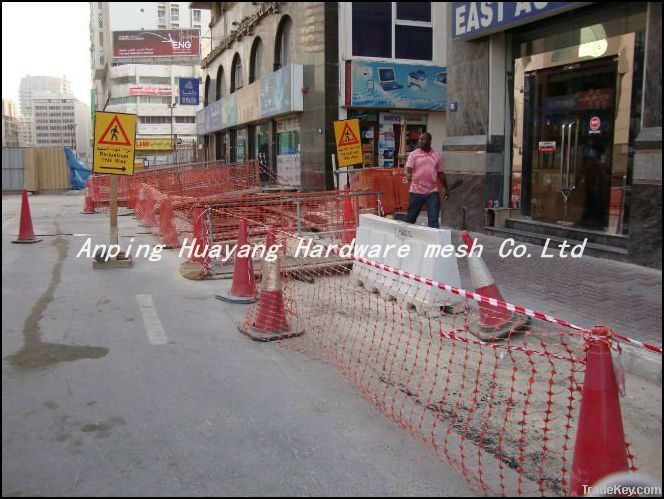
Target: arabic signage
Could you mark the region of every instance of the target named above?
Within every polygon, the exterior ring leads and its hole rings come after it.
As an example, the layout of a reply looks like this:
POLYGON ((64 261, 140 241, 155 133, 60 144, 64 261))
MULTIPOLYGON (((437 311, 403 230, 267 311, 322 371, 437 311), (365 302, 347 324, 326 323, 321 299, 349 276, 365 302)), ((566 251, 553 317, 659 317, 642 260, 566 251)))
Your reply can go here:
POLYGON ((346 63, 346 106, 406 109, 421 109, 442 111, 446 109, 447 97, 446 86, 447 82, 446 68, 441 66, 432 66, 353 60, 346 63))
POLYGON ((451 30, 453 40, 470 40, 508 29, 588 4, 581 2, 452 2, 451 30))
POLYGON ((199 105, 199 83, 198 78, 184 78, 180 77, 179 82, 180 105, 199 105))
POLYGON ((197 134, 203 135, 238 125, 300 111, 303 111, 302 83, 303 79, 303 66, 298 64, 291 64, 273 73, 267 77, 251 84, 230 95, 212 103, 197 113, 197 134))
POLYGON ((135 150, 134 149, 136 130, 137 116, 132 114, 101 112, 97 111, 95 115, 94 135, 95 133, 93 164, 93 173, 117 175, 133 175, 135 150))
POLYGON ((129 88, 129 95, 150 96, 170 96, 172 92, 170 86, 133 86, 129 88))
POLYGON ((200 52, 200 35, 198 29, 184 29, 180 30, 123 31, 113 31, 113 57, 161 57, 184 56, 198 56, 200 52))

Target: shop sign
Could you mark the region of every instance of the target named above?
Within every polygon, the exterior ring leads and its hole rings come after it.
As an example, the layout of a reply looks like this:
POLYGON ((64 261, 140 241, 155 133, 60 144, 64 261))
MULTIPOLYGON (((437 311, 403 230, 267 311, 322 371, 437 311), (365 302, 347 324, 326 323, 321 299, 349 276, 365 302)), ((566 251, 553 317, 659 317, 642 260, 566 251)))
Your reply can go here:
POLYGON ((396 125, 403 124, 404 120, 407 125, 427 125, 427 115, 420 113, 379 113, 379 124, 396 125))
POLYGON ((199 83, 198 78, 186 78, 180 77, 179 82, 180 105, 199 105, 199 83))
POLYGON ((243 124, 258 120, 260 118, 259 107, 259 85, 250 85, 241 89, 237 93, 238 123, 243 124))
POLYGON ((445 111, 447 100, 446 88, 447 82, 446 67, 409 64, 401 64, 390 62, 363 61, 353 60, 346 63, 346 93, 345 104, 348 108, 352 106, 361 107, 407 109, 421 109, 441 111, 445 111))
POLYGON ((303 77, 303 66, 298 64, 291 64, 273 73, 265 78, 261 79, 259 83, 260 87, 260 117, 265 118, 295 111, 303 111, 303 99, 302 95, 303 77))
POLYGON ((169 96, 172 94, 172 90, 170 86, 134 86, 129 88, 129 94, 133 96, 133 95, 144 96, 169 96))
POLYGON ((452 2, 451 31, 453 40, 469 40, 488 35, 492 33, 505 30, 586 5, 589 2, 452 2))
POLYGON ((172 150, 172 141, 170 137, 166 138, 136 138, 136 149, 142 151, 153 150, 157 150, 161 151, 166 150, 172 150))
POLYGON ((538 152, 540 153, 544 153, 551 154, 555 153, 556 147, 556 142, 554 141, 540 141, 538 144, 538 152))

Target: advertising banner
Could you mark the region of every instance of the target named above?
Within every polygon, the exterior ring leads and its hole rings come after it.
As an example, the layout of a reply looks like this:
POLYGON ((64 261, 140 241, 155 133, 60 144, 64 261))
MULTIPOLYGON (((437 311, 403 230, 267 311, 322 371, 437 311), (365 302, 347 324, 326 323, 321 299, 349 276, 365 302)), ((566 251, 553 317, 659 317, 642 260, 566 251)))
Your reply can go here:
POLYGON ((170 86, 134 86, 129 88, 129 95, 150 96, 170 96, 172 92, 170 86))
POLYGON ((113 57, 162 57, 185 56, 198 56, 200 52, 200 35, 198 29, 184 29, 180 30, 123 31, 113 31, 113 57))
POLYGON ((137 138, 135 146, 137 150, 145 151, 152 150, 157 150, 161 151, 168 150, 172 150, 172 141, 170 137, 166 138, 137 138))
POLYGON ((369 61, 349 61, 346 67, 347 73, 346 106, 405 109, 416 109, 445 111, 447 102, 446 87, 447 83, 445 67, 369 61))

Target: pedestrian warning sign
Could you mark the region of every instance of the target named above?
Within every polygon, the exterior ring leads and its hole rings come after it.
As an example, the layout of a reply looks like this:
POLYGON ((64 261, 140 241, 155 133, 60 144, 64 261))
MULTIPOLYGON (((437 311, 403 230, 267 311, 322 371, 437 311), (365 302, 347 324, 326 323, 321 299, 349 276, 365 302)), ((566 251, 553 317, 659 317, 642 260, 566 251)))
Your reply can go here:
POLYGON ((359 122, 358 118, 349 120, 335 121, 334 125, 337 148, 338 166, 343 167, 363 163, 362 148, 361 143, 359 139, 360 135, 359 122))
POLYGON ((95 135, 93 169, 94 173, 118 175, 133 175, 134 167, 134 151, 137 116, 129 114, 102 112, 95 112, 95 135))

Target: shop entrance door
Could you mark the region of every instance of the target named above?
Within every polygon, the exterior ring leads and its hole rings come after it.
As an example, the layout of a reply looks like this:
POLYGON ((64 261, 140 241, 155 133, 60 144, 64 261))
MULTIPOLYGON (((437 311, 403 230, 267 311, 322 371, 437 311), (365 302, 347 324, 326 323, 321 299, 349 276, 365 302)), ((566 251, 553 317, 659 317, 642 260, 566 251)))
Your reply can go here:
POLYGON ((633 48, 634 35, 630 34, 606 40, 595 47, 596 57, 575 55, 585 53, 582 46, 572 47, 565 52, 551 52, 516 60, 515 67, 515 121, 512 178, 512 203, 521 206, 522 214, 539 221, 615 234, 621 233, 627 175, 633 48))

